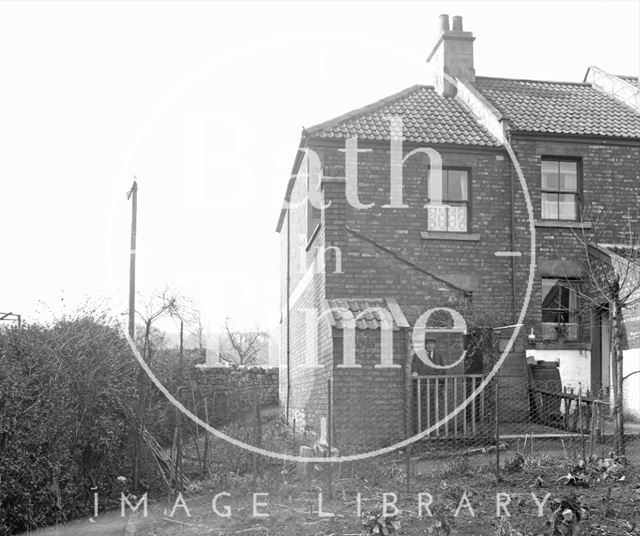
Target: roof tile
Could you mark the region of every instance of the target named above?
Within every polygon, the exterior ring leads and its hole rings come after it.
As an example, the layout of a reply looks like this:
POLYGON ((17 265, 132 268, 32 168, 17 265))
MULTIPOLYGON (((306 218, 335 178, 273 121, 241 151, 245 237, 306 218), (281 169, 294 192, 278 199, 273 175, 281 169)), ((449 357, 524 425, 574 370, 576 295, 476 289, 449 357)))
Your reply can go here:
MULTIPOLYGON (((482 77, 476 77, 474 86, 507 120, 509 128, 518 131, 568 135, 583 135, 603 137, 640 138, 640 114, 587 83, 558 82, 482 77)), ((499 146, 500 142, 493 137, 457 99, 442 97, 432 86, 416 85, 391 96, 318 125, 305 129, 304 134, 310 137, 342 139, 356 136, 364 140, 389 140, 391 135, 390 116, 402 117, 402 141, 426 144, 450 144, 480 146, 499 146)), ((636 77, 620 76, 626 81, 640 89, 640 82, 636 77)))
POLYGON ((305 135, 322 138, 346 138, 356 136, 361 139, 370 140, 390 140, 390 128, 389 116, 398 116, 402 118, 402 127, 403 141, 434 144, 438 143, 449 144, 496 146, 501 145, 473 116, 462 104, 455 99, 442 97, 430 86, 417 85, 382 100, 318 125, 305 129, 305 135))
POLYGON ((385 319, 380 309, 388 312, 387 318, 392 318, 393 326, 394 331, 399 329, 399 328, 384 299, 333 299, 327 300, 334 320, 337 328, 342 329, 344 326, 343 321, 351 319, 351 313, 356 320, 356 328, 363 330, 367 329, 378 330, 385 319))
MULTIPOLYGON (((520 131, 572 135, 584 135, 608 137, 640 138, 640 114, 597 89, 586 83, 557 82, 477 77, 474 85, 503 115, 508 122, 511 129, 520 131)), ((629 76, 624 79, 631 81, 629 76)))

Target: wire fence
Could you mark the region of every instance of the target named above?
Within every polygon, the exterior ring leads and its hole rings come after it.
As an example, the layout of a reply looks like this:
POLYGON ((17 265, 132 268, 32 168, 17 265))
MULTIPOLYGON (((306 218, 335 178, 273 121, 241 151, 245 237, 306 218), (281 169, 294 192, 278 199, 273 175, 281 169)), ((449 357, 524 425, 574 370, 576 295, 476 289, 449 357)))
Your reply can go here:
MULTIPOLYGON (((426 463, 436 469, 459 459, 481 459, 483 463, 492 465, 497 476, 504 470, 505 461, 516 453, 530 459, 583 460, 612 458, 623 452, 630 463, 640 463, 640 425, 626 421, 622 447, 616 440, 616 430, 610 393, 570 388, 556 379, 524 379, 497 375, 480 388, 486 379, 482 374, 461 375, 412 376, 403 395, 392 405, 379 397, 379 391, 364 383, 349 386, 347 393, 331 380, 327 381, 328 406, 325 421, 319 429, 302 420, 285 421, 282 408, 261 403, 260 393, 263 386, 256 384, 245 385, 233 395, 245 401, 243 413, 217 428, 224 433, 245 443, 278 453, 317 458, 362 455, 361 461, 333 464, 293 463, 257 455, 249 450, 239 448, 189 423, 182 423, 182 444, 174 445, 172 457, 181 451, 184 472, 197 480, 197 476, 225 483, 252 482, 273 475, 292 475, 298 478, 319 478, 329 498, 333 495, 336 481, 348 475, 362 475, 377 465, 400 466, 408 490, 416 484, 416 467, 426 463), (386 456, 370 456, 370 452, 383 447, 392 447, 386 456)), ((209 401, 191 396, 194 412, 207 422, 211 421, 209 401)))

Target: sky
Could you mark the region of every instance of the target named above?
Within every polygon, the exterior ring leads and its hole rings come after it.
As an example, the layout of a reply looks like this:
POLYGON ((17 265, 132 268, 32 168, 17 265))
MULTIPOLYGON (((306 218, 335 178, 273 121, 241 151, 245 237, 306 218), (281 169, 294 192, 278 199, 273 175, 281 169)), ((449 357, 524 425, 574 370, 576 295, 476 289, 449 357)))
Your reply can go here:
POLYGON ((589 64, 617 74, 640 75, 640 2, 233 2, 149 2, 0 3, 0 213, 3 221, 0 311, 20 313, 28 321, 50 321, 87 304, 103 303, 121 317, 127 304, 130 205, 125 196, 135 175, 139 184, 137 287, 143 299, 167 284, 221 322, 228 317, 236 327, 272 329, 279 321, 279 242, 275 227, 302 129, 417 84, 429 83, 425 59, 438 38, 438 14, 462 15, 465 30, 475 33, 475 68, 477 75, 535 79, 582 81, 589 64))

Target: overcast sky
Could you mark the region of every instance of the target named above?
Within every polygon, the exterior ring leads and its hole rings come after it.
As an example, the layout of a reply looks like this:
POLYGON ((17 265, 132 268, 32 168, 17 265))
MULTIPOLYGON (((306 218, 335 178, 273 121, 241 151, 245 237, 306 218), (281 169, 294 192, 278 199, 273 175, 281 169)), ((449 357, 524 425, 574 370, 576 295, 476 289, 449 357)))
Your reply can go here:
POLYGON ((134 175, 139 179, 138 285, 142 294, 170 283, 203 307, 215 300, 220 318, 231 317, 237 326, 275 326, 279 319, 279 245, 275 226, 302 126, 310 126, 418 83, 428 83, 425 59, 438 37, 438 14, 463 15, 465 30, 475 33, 475 68, 478 75, 539 79, 581 81, 590 64, 618 74, 639 75, 640 2, 535 2, 402 2, 68 3, 0 3, 0 213, 2 217, 2 262, 0 282, 0 311, 15 311, 34 321, 71 311, 86 300, 108 300, 117 312, 123 312, 127 293, 129 205, 125 196, 134 175))

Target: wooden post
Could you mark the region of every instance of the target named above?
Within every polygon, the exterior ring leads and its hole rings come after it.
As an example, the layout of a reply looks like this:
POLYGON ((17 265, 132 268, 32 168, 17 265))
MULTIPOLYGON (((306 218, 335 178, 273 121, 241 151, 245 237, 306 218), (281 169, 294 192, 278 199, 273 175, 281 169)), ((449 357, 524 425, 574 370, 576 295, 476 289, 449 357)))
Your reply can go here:
MULTIPOLYGON (((254 391, 254 405, 255 427, 255 433, 254 440, 257 447, 261 448, 262 432, 262 426, 261 413, 260 409, 258 391, 257 386, 254 391)), ((252 461, 253 477, 255 481, 256 476, 259 471, 257 454, 254 452, 252 452, 252 461)))
POLYGON ((180 410, 178 410, 177 421, 178 436, 177 439, 176 462, 176 473, 178 480, 178 489, 181 493, 183 490, 183 483, 182 460, 182 449, 183 437, 181 419, 182 414, 180 410))
MULTIPOLYGON (((413 351, 410 334, 410 330, 405 328, 404 332, 405 336, 406 350, 405 368, 404 372, 405 390, 405 439, 409 439, 413 434, 413 429, 411 404, 413 389, 413 383, 411 374, 413 355, 413 351)), ((411 486, 411 461, 412 445, 410 444, 405 447, 406 479, 406 488, 407 494, 410 494, 411 486)), ((418 397, 418 412, 420 412, 420 406, 421 402, 418 397)), ((418 426, 418 432, 420 432, 420 426, 418 426)))
POLYGON ((496 477, 498 482, 501 482, 500 469, 500 453, 499 449, 500 443, 499 416, 499 384, 498 375, 496 375, 495 394, 495 435, 496 457, 496 477))
POLYGON ((169 468, 168 491, 167 504, 169 508, 172 501, 174 487, 177 488, 177 458, 178 428, 177 419, 180 412, 176 407, 175 410, 175 422, 172 445, 169 458, 171 462, 169 468))
POLYGON ((578 413, 580 434, 581 438, 582 456, 582 460, 584 461, 586 457, 585 443, 584 430, 583 420, 582 399, 582 390, 581 383, 579 383, 578 400, 578 413))
MULTIPOLYGON (((332 434, 333 420, 332 415, 333 411, 332 396, 332 379, 327 380, 328 396, 328 408, 327 431, 328 455, 330 458, 332 455, 332 434)), ((332 489, 332 464, 327 462, 327 472, 328 498, 331 500, 333 496, 332 489)))
POLYGON ((131 215, 130 246, 129 284, 129 299, 128 322, 128 333, 133 340, 135 336, 135 276, 137 225, 137 197, 138 185, 134 176, 133 184, 127 195, 127 200, 131 199, 131 206, 132 210, 131 215))
MULTIPOLYGON (((475 436, 477 435, 476 409, 476 398, 474 397, 471 402, 472 412, 471 421, 472 431, 472 435, 475 436)), ((472 394, 476 388, 476 377, 472 375, 472 394)), ((498 414, 497 398, 496 400, 496 417, 498 414)), ((498 387, 498 383, 496 380, 496 394, 498 387)))
MULTIPOLYGON (((204 450, 203 459, 204 457, 205 475, 209 476, 210 472, 210 463, 209 458, 210 450, 209 433, 207 429, 205 432, 204 450)), ((206 423, 210 425, 209 419, 208 406, 208 402, 207 397, 203 397, 203 400, 206 423)))
POLYGON ((295 456, 297 455, 296 436, 296 420, 294 416, 292 423, 293 425, 292 443, 292 447, 293 455, 295 456))
POLYGON ((590 439, 589 458, 591 459, 594 453, 594 448, 596 436, 597 420, 598 405, 594 396, 592 404, 591 412, 590 427, 590 439))
MULTIPOLYGON (((135 340, 135 276, 137 225, 137 192, 138 188, 135 176, 133 182, 126 199, 132 201, 130 240, 129 286, 128 332, 131 339, 135 340)), ((142 437, 144 426, 141 422, 136 424, 138 429, 134 441, 133 468, 133 489, 137 490, 139 484, 140 460, 143 440, 142 437)), ((144 379, 140 371, 138 374, 139 406, 143 405, 142 396, 144 388, 144 379)), ((140 419, 140 411, 139 409, 136 416, 140 419)))
MULTIPOLYGON (((195 425, 195 436, 192 436, 192 440, 194 443, 198 459, 198 463, 200 468, 200 472, 203 473, 203 462, 200 454, 199 437, 199 426, 195 425)), ((197 409, 197 405, 195 393, 194 383, 192 379, 190 382, 190 387, 193 405, 194 415, 198 413, 197 409)))

